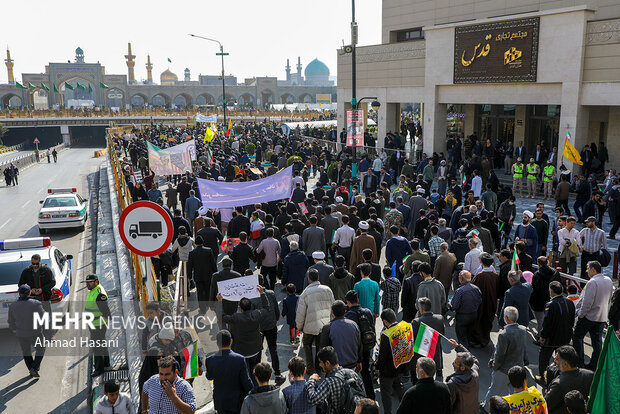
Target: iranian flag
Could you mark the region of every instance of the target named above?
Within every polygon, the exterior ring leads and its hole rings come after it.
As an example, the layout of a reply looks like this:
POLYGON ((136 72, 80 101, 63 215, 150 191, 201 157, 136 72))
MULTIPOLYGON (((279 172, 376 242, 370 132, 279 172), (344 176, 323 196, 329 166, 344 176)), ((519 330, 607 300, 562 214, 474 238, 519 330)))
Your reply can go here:
POLYGON ((519 270, 520 260, 515 249, 514 251, 512 260, 511 265, 511 271, 517 271, 519 270))
POLYGON ((468 182, 467 179, 467 175, 465 174, 463 174, 463 178, 462 182, 463 186, 466 186, 468 182))
POLYGON ((226 252, 228 248, 228 241, 227 234, 225 234, 222 242, 220 246, 221 250, 224 252, 226 252))
POLYGON ((421 323, 416 337, 413 349, 415 352, 425 357, 434 358, 435 350, 440 336, 438 332, 424 324, 425 323, 421 323))
POLYGON ((197 346, 197 342, 195 342, 181 351, 185 362, 185 366, 183 372, 183 378, 186 379, 196 378, 199 374, 198 351, 197 346))
POLYGON ((250 229, 251 235, 251 239, 256 240, 254 239, 259 239, 261 234, 261 230, 265 227, 263 222, 258 218, 256 218, 251 222, 250 229))

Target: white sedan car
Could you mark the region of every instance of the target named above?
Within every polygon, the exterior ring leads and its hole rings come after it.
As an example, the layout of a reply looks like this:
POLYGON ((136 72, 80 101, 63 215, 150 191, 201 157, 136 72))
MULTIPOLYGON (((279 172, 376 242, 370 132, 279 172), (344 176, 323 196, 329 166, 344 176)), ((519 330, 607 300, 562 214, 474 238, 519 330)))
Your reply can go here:
POLYGON ((56 189, 48 189, 48 195, 44 200, 40 201, 41 207, 38 218, 38 226, 40 234, 44 234, 47 229, 60 229, 77 227, 83 232, 88 215, 87 210, 87 199, 82 198, 77 192, 76 188, 58 188, 56 189))
POLYGON ((51 303, 51 310, 64 313, 68 310, 70 291, 70 287, 72 283, 71 264, 72 255, 66 255, 57 248, 51 245, 50 237, 35 237, 31 238, 13 239, 0 241, 0 329, 8 329, 8 307, 18 299, 18 283, 23 270, 31 265, 31 256, 38 253, 41 257, 41 263, 50 268, 54 276, 56 283, 52 290, 51 303))

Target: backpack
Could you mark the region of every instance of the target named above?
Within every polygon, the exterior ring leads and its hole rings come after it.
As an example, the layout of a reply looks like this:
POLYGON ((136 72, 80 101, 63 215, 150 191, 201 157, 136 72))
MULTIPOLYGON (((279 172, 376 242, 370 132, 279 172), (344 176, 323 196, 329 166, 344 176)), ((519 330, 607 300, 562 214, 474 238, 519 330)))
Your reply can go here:
POLYGON ((353 414, 355 411, 357 402, 366 397, 365 389, 363 383, 358 375, 351 369, 342 368, 341 370, 334 374, 334 377, 343 382, 341 394, 341 402, 340 406, 341 408, 340 413, 345 414, 353 414))
POLYGON ((358 320, 359 324, 361 341, 364 349, 370 349, 376 345, 376 331, 374 325, 374 320, 371 320, 362 309, 358 314, 358 320))

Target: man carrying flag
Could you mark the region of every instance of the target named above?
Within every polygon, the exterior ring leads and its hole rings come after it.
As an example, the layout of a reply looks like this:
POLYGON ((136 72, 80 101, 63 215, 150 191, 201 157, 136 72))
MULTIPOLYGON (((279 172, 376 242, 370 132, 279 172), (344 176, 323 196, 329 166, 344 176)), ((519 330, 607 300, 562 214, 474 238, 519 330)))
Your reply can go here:
POLYGON ((183 379, 187 380, 192 379, 200 375, 202 370, 199 362, 198 351, 198 345, 197 340, 190 345, 182 350, 183 361, 184 365, 183 374, 183 379))

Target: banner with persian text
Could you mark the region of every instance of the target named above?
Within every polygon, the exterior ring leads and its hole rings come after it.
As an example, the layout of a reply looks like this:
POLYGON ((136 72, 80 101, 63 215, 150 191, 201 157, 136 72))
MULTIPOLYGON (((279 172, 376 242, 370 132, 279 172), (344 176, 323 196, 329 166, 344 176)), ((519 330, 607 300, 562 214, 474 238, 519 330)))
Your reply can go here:
POLYGON ((198 186, 203 206, 207 208, 219 208, 243 206, 259 203, 290 198, 292 189, 292 165, 290 167, 283 169, 273 175, 256 181, 240 182, 230 182, 214 181, 197 178, 198 186))

